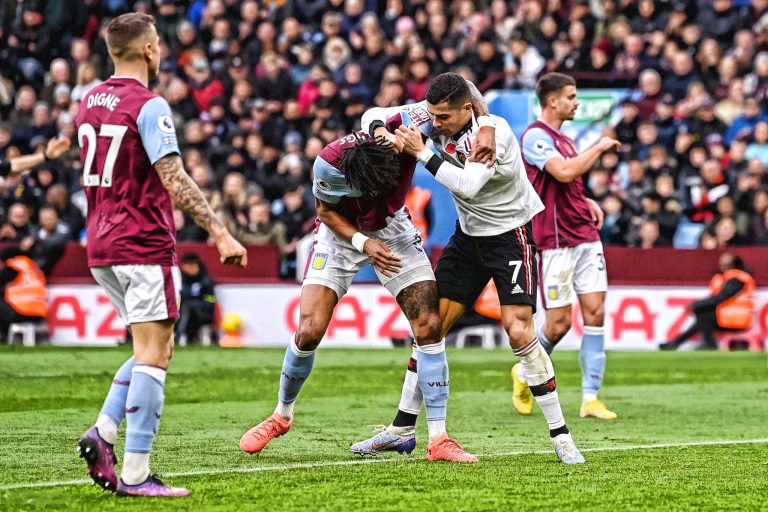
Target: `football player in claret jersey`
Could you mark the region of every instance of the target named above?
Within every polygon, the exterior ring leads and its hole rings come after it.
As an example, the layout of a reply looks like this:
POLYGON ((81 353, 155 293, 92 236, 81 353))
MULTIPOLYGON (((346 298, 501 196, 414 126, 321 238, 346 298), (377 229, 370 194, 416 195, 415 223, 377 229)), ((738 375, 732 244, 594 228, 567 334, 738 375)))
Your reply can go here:
MULTIPOLYGON (((515 354, 521 360, 527 381, 546 418, 556 454, 562 462, 570 464, 584 463, 584 458, 576 447, 562 414, 556 389, 554 370, 548 354, 543 350, 534 332, 533 315, 536 305, 537 270, 534 261, 536 248, 531 231, 531 219, 544 208, 527 177, 523 165, 518 142, 506 121, 496 115, 479 121, 473 113, 470 88, 460 76, 454 73, 445 73, 435 78, 428 90, 425 103, 414 106, 372 110, 363 115, 363 130, 383 131, 383 120, 393 116, 401 121, 395 133, 405 152, 419 159, 440 183, 451 191, 459 214, 456 230, 445 249, 435 271, 439 293, 442 337, 468 307, 472 306, 490 279, 494 280, 500 299, 502 321, 515 354), (495 124, 496 158, 490 168, 484 162, 472 160, 472 147, 481 125, 495 124), (433 143, 439 155, 424 144, 427 137, 433 143)), ((414 427, 423 397, 411 379, 405 379, 398 412, 392 424, 385 431, 350 447, 354 453, 374 454, 387 449, 386 440, 396 443, 396 439, 406 440, 414 437, 414 427)), ((419 374, 422 370, 420 361, 415 370, 419 374)), ((391 120, 387 128, 391 131, 393 126, 391 120)))
MULTIPOLYGON (((584 333, 580 350, 580 361, 582 369, 582 403, 579 416, 611 420, 618 416, 596 398, 605 372, 604 325, 604 305, 607 288, 606 264, 596 221, 603 217, 598 205, 586 197, 582 177, 604 152, 618 149, 621 143, 607 136, 581 154, 577 152, 573 141, 560 131, 563 123, 574 118, 578 105, 576 84, 573 78, 559 73, 549 73, 539 79, 535 90, 542 108, 541 117, 529 126, 521 137, 523 159, 529 179, 546 206, 545 211, 534 219, 534 233, 537 245, 540 249, 541 297, 546 313, 546 321, 538 330, 539 340, 549 353, 570 329, 573 302, 578 298, 584 320, 584 333)), ((530 392, 519 367, 512 370, 514 405, 521 414, 530 414, 530 392)))
POLYGON ((102 286, 122 319, 128 324, 133 336, 133 356, 118 369, 95 425, 86 431, 78 444, 79 453, 87 461, 89 476, 104 489, 131 496, 187 496, 187 489, 169 487, 149 472, 149 457, 163 408, 166 371, 173 348, 173 326, 178 317, 180 277, 176 262, 172 201, 212 235, 224 264, 246 266, 247 254, 216 217, 200 191, 183 168, 169 105, 147 88, 147 83, 157 75, 160 56, 159 39, 152 16, 140 13, 128 13, 113 19, 107 27, 107 47, 115 65, 115 75, 89 91, 83 99, 76 116, 87 200, 88 264, 96 281, 102 286), (116 459, 113 449, 118 427, 125 417, 127 425, 123 466, 120 478, 116 476, 116 459))
MULTIPOLYGON (((428 459, 461 462, 477 462, 477 458, 465 452, 458 443, 447 435, 445 424, 448 393, 448 368, 441 336, 436 283, 431 265, 423 248, 419 232, 410 220, 404 201, 411 184, 416 164, 415 158, 397 153, 391 142, 382 137, 374 138, 362 133, 352 133, 326 146, 314 162, 314 192, 318 219, 313 248, 308 259, 301 295, 299 329, 288 342, 281 373, 277 407, 271 416, 245 433, 240 440, 240 448, 247 453, 258 453, 273 439, 288 432, 293 424, 295 402, 302 387, 312 372, 316 349, 324 336, 336 305, 348 289, 356 273, 366 264, 372 263, 381 282, 396 299, 412 328, 417 346, 420 371, 418 384, 422 390, 426 405, 429 433, 428 459)), ((414 451, 413 441, 392 447, 401 453, 414 451)))

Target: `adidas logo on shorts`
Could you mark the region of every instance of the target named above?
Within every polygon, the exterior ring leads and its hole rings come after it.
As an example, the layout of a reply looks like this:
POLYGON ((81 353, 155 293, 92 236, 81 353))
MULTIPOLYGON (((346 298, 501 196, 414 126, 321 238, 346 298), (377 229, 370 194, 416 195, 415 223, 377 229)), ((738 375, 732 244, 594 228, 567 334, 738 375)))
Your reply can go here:
POLYGON ((519 284, 516 284, 511 293, 512 294, 521 294, 525 293, 523 289, 521 288, 519 284))

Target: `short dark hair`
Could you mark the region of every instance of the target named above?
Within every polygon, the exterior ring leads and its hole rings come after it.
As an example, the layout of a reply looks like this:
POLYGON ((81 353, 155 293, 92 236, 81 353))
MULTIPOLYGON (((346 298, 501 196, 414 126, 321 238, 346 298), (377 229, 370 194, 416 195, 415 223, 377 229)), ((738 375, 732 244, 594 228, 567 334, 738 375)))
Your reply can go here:
POLYGON ((444 73, 439 75, 433 80, 426 93, 426 100, 433 105, 437 105, 446 102, 453 108, 459 108, 464 104, 471 101, 471 96, 469 87, 463 77, 456 73, 444 73))
POLYGON ((357 134, 358 139, 357 144, 347 147, 344 151, 340 163, 345 173, 345 177, 348 185, 364 193, 377 192, 388 192, 396 186, 401 176, 400 165, 400 158, 389 141, 382 137, 371 138, 364 135, 357 134))
POLYGON ((106 40, 109 53, 115 59, 130 60, 137 59, 141 57, 134 46, 135 41, 146 34, 155 23, 155 19, 152 15, 136 12, 121 15, 108 22, 106 40))
POLYGON ((536 95, 542 107, 543 108, 549 95, 560 91, 567 86, 576 86, 576 82, 572 77, 561 73, 553 72, 546 74, 539 79, 535 88, 536 95))

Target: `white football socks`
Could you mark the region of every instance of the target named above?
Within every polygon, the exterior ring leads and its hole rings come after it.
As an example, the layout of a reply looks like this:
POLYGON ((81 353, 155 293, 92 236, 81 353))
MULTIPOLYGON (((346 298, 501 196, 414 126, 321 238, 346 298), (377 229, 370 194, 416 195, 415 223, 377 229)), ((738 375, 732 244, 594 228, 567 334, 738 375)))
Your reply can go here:
POLYGON ((116 438, 118 426, 111 417, 104 414, 98 416, 95 424, 101 437, 108 443, 114 445, 116 438))
POLYGON ((149 461, 150 453, 143 453, 125 452, 125 456, 121 478, 124 483, 128 485, 136 485, 145 481, 150 476, 149 461))

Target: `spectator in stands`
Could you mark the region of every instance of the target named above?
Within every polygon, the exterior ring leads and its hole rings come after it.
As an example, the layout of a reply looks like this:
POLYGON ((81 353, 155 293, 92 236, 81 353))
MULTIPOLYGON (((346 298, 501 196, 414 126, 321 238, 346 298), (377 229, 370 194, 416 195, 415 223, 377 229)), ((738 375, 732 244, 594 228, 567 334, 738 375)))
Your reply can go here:
POLYGON ((224 92, 223 84, 216 78, 212 77, 210 67, 205 57, 201 56, 197 56, 191 59, 190 65, 185 69, 185 73, 190 77, 191 93, 192 98, 200 112, 206 112, 209 110, 211 101, 222 96, 224 92))
POLYGON ((9 118, 10 127, 13 132, 25 128, 31 124, 33 115, 33 110, 37 102, 37 96, 34 89, 28 85, 24 85, 17 90, 14 108, 11 112, 9 118))
POLYGON ((78 67, 76 84, 71 93, 72 101, 80 102, 89 90, 102 82, 98 77, 98 72, 94 63, 90 61, 86 61, 81 63, 78 67))
POLYGON ((61 58, 56 58, 51 62, 49 71, 46 75, 41 99, 42 99, 51 105, 54 101, 54 90, 60 85, 70 86, 70 79, 71 71, 69 65, 65 59, 61 58))
POLYGON ((251 205, 248 209, 247 222, 235 231, 235 236, 238 241, 245 244, 270 245, 275 245, 279 248, 281 255, 285 255, 288 248, 285 233, 285 226, 280 222, 272 219, 268 203, 263 202, 251 205))
POLYGON ((663 95, 661 78, 658 72, 654 69, 644 69, 640 74, 638 79, 641 96, 637 101, 638 114, 641 120, 651 120, 656 113, 656 105, 661 100, 663 95))
POLYGON ((38 212, 39 226, 32 230, 32 234, 22 239, 19 243, 19 247, 22 251, 30 256, 45 274, 49 274, 51 270, 64 253, 67 244, 72 238, 70 227, 60 220, 56 209, 51 205, 43 205, 38 212))
POLYGON ((528 41, 522 37, 522 33, 517 30, 511 33, 508 45, 508 50, 504 57, 505 86, 510 89, 532 89, 535 85, 538 76, 544 67, 546 62, 535 46, 530 45, 528 41))
POLYGON ((745 76, 744 81, 745 93, 750 96, 755 96, 762 105, 768 97, 768 52, 763 51, 757 54, 754 59, 754 68, 745 76))
POLYGON ((215 317, 216 299, 213 279, 209 277, 205 266, 198 255, 194 253, 189 253, 182 256, 179 267, 181 272, 182 280, 180 293, 181 297, 179 315, 179 320, 176 324, 174 333, 177 340, 183 336, 189 341, 198 341, 200 330, 203 326, 211 326, 214 322, 215 317))
POLYGON ((643 40, 640 34, 633 31, 621 41, 623 50, 617 56, 614 61, 614 69, 618 75, 633 77, 639 76, 642 71, 652 67, 652 63, 643 52, 644 46, 643 40))
POLYGON ((716 39, 719 43, 728 43, 732 40, 734 35, 740 24, 739 11, 734 9, 731 0, 712 0, 711 4, 708 2, 699 4, 699 13, 696 21, 699 27, 701 27, 703 37, 716 39))
POLYGON ((19 5, 21 9, 21 16, 17 16, 10 28, 6 42, 10 52, 10 57, 15 64, 22 79, 32 84, 41 82, 44 76, 45 67, 42 63, 48 61, 51 41, 45 26, 42 10, 37 2, 26 2, 19 5))
POLYGON ((768 121, 759 121, 755 126, 751 139, 745 151, 745 158, 748 160, 758 159, 764 166, 768 165, 768 121))
POLYGON ((698 135, 703 140, 715 140, 708 137, 716 135, 721 143, 723 141, 722 136, 726 130, 726 126, 721 120, 716 117, 714 109, 715 104, 711 99, 707 98, 694 112, 694 117, 688 122, 690 132, 698 135))
POLYGON ((3 294, 0 298, 0 339, 7 339, 8 330, 11 323, 33 322, 37 323, 41 322, 46 318, 48 310, 48 291, 44 274, 30 258, 22 254, 18 248, 7 248, 0 253, 0 290, 3 294))
POLYGON ((71 202, 69 192, 64 184, 53 184, 47 191, 45 197, 45 202, 55 209, 63 224, 67 225, 70 229, 71 240, 78 240, 80 233, 85 227, 85 220, 81 211, 71 202))
POLYGON ((700 349, 717 349, 714 331, 736 331, 747 330, 753 325, 756 308, 755 299, 755 281, 739 256, 726 252, 721 255, 719 261, 719 271, 710 282, 711 297, 691 302, 686 309, 695 315, 695 323, 671 341, 660 345, 661 350, 674 350, 695 334, 700 333, 703 339, 700 349))
POLYGON ((761 245, 768 245, 768 208, 763 210, 763 214, 755 218, 756 222, 754 224, 754 233, 753 240, 756 244, 761 245))
POLYGON ((604 211, 605 215, 603 225, 600 231, 601 240, 606 245, 626 245, 626 238, 628 230, 628 222, 621 198, 613 192, 609 192, 604 198, 601 207, 604 211))
POLYGON ((680 101, 687 96, 689 85, 700 80, 694 66, 692 58, 689 53, 679 50, 672 55, 671 68, 671 72, 664 81, 664 88, 665 92, 670 94, 675 102, 680 101))
POLYGON ((744 113, 734 119, 725 136, 725 142, 729 145, 736 139, 745 139, 751 136, 757 123, 761 121, 767 121, 768 117, 761 112, 761 107, 756 97, 747 97, 744 102, 744 113))
POLYGON ((703 223, 711 220, 714 216, 714 206, 719 198, 729 193, 730 187, 718 161, 710 159, 705 161, 700 170, 699 177, 692 176, 686 183, 684 194, 685 212, 693 222, 703 223))
POLYGON ((638 239, 636 244, 632 245, 643 249, 647 249, 669 245, 661 238, 659 222, 656 220, 648 219, 642 221, 638 228, 638 239))
POLYGON ((225 224, 235 233, 239 226, 247 224, 245 213, 247 195, 246 194, 246 181, 243 175, 238 172, 229 172, 224 179, 222 189, 222 198, 220 212, 223 216, 225 220, 225 224))
POLYGON ((9 241, 20 242, 24 239, 32 235, 32 226, 30 220, 29 208, 24 203, 15 203, 9 208, 7 220, 0 228, 0 240, 5 241, 9 241))

